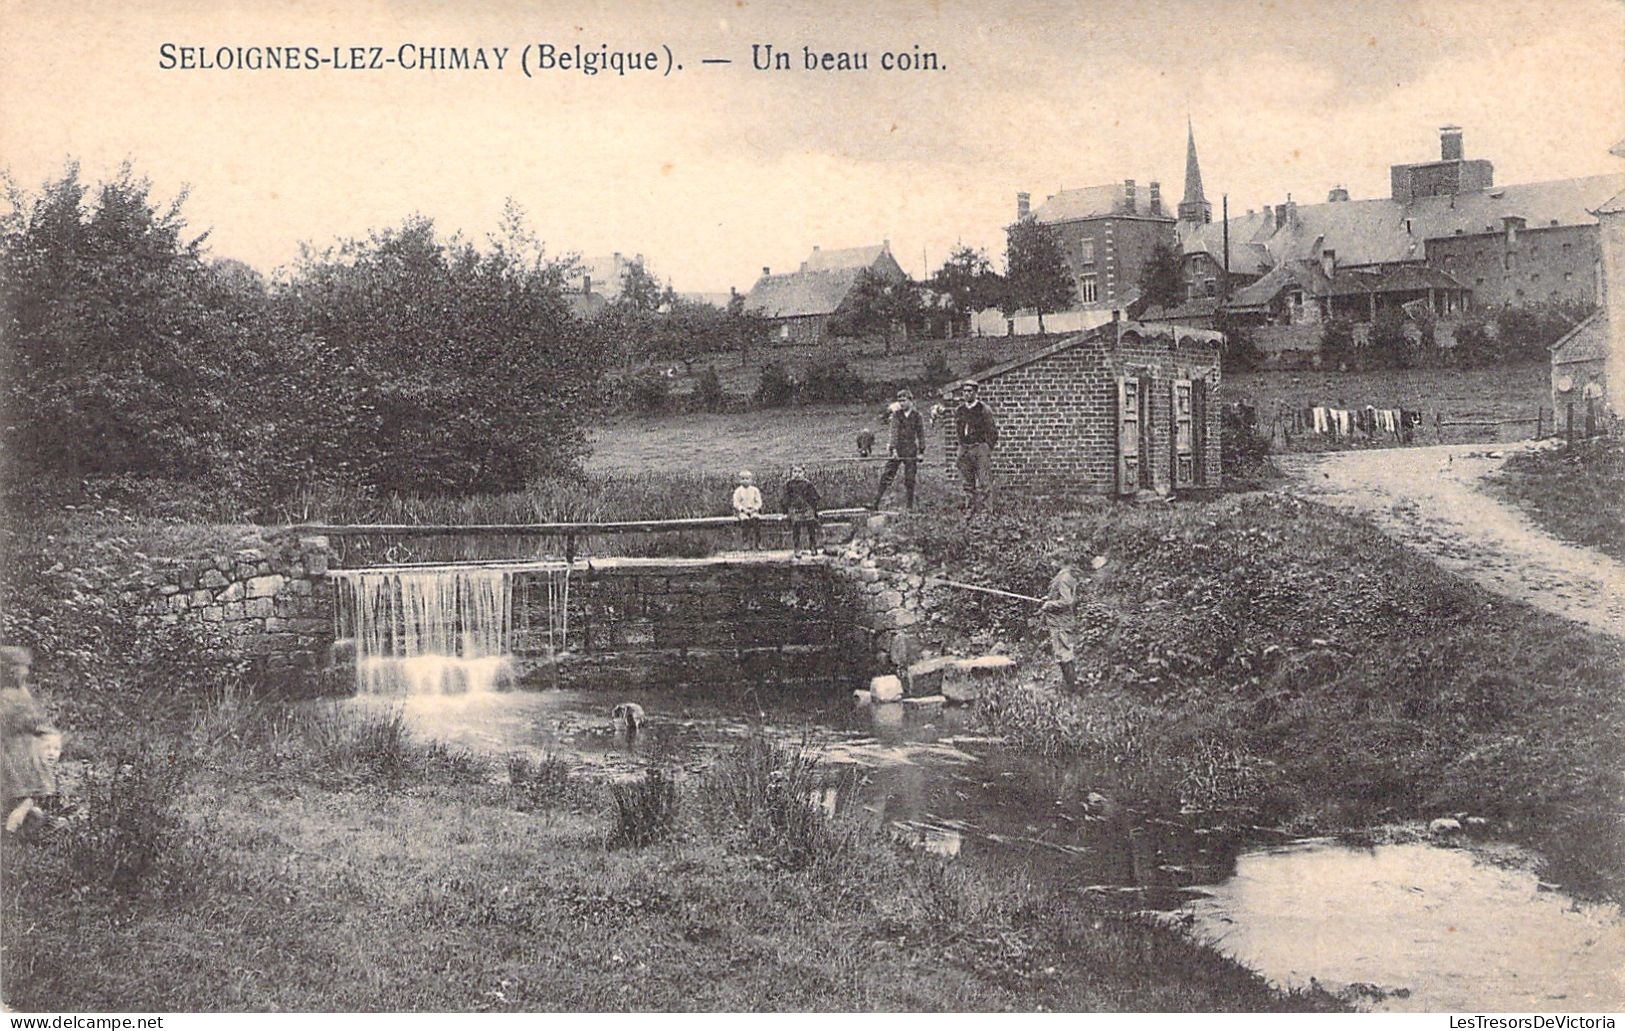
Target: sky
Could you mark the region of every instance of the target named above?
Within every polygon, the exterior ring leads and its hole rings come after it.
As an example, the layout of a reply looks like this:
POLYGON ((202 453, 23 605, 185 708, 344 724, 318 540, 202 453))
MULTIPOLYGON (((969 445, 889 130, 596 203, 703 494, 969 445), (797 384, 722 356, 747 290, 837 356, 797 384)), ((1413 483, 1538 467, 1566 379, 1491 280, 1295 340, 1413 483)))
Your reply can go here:
POLYGON ((1389 164, 1437 158, 1439 125, 1463 125, 1467 156, 1492 159, 1498 184, 1625 171, 1608 149, 1625 137, 1625 5, 1617 0, 1274 0, 1084 0, 1075 3, 894 0, 620 2, 595 12, 580 2, 219 2, 0 0, 0 167, 29 191, 78 159, 86 178, 103 179, 127 159, 166 198, 189 186, 186 215, 216 256, 240 259, 268 273, 297 257, 302 241, 321 247, 422 214, 477 241, 496 230, 506 198, 514 198, 551 254, 640 254, 680 291, 748 290, 763 266, 792 270, 810 250, 889 242, 905 270, 922 276, 961 242, 1000 256, 1018 190, 1034 194, 1121 180, 1159 181, 1170 204, 1182 193, 1187 114, 1215 215, 1226 192, 1233 215, 1267 203, 1320 201, 1337 184, 1357 198, 1387 195, 1389 164), (509 47, 503 71, 164 69, 164 47, 378 47, 386 57, 407 46, 509 47), (519 70, 522 49, 586 47, 666 53, 683 68, 664 75, 519 70), (868 53, 868 72, 804 71, 804 46, 820 52, 868 53), (882 71, 884 52, 935 53, 937 71, 882 71), (792 56, 792 71, 756 71, 752 45, 769 45, 792 56))

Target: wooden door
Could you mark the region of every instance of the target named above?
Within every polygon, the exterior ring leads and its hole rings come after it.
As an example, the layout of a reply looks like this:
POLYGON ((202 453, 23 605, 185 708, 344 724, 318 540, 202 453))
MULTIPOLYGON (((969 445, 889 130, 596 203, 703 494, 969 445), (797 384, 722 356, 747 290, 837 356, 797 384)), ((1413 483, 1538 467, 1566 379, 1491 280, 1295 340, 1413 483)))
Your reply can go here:
POLYGON ((1140 385, 1138 377, 1119 377, 1117 381, 1118 474, 1117 489, 1119 494, 1133 494, 1139 489, 1141 478, 1141 408, 1140 385))
POLYGON ((1193 389, 1191 380, 1185 379, 1171 380, 1171 431, 1172 481, 1175 488, 1190 488, 1195 484, 1194 465, 1193 389))

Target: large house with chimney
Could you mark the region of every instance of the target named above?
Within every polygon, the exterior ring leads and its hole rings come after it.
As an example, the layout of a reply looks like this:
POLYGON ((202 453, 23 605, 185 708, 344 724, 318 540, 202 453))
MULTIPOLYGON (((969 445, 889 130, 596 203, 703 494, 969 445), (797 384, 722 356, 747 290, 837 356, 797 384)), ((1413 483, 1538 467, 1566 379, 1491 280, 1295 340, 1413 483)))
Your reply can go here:
MULTIPOLYGON (((1287 325, 1339 317, 1367 323, 1387 308, 1449 316, 1464 307, 1560 301, 1595 303, 1598 297, 1599 235, 1596 208, 1625 188, 1625 175, 1608 175, 1496 186, 1492 161, 1465 158, 1461 127, 1447 125, 1440 130, 1440 159, 1390 166, 1390 197, 1352 201, 1346 188, 1332 188, 1324 204, 1300 205, 1289 198, 1221 222, 1180 218, 1178 226, 1186 299, 1175 308, 1147 313, 1149 319, 1204 325, 1223 315, 1246 322, 1287 325)), ((1187 176, 1195 161, 1192 141, 1187 176)))
POLYGON ((769 321, 772 327, 771 340, 785 344, 816 345, 829 339, 829 321, 846 300, 861 275, 866 269, 893 281, 901 281, 907 276, 891 253, 888 239, 876 245, 826 251, 815 245, 807 260, 794 272, 774 274, 768 266, 745 298, 745 310, 769 321))

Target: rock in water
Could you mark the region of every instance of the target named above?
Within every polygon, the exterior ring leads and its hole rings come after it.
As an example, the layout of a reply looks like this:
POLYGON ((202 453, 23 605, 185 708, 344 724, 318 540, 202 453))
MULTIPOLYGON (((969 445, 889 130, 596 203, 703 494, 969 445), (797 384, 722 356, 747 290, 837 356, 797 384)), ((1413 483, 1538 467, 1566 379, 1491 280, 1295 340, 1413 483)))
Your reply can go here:
POLYGON ((891 675, 885 675, 872 678, 869 688, 871 700, 876 703, 899 702, 903 697, 903 683, 899 677, 891 675))
POLYGON ((1463 829, 1459 820, 1443 817, 1432 820, 1429 824, 1429 831, 1434 834, 1450 834, 1459 832, 1463 829))

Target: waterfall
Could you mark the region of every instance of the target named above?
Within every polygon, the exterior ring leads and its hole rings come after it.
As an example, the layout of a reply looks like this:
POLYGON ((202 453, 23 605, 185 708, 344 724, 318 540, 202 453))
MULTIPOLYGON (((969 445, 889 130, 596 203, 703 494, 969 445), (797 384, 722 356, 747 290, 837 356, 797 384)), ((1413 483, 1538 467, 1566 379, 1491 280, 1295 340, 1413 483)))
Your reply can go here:
POLYGON ((401 570, 335 570, 338 593, 337 636, 355 641, 356 691, 367 694, 451 694, 489 691, 513 685, 514 663, 511 648, 514 573, 510 569, 450 566, 401 570))

